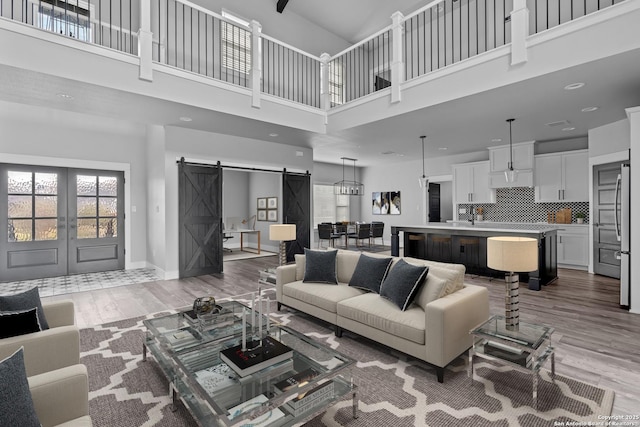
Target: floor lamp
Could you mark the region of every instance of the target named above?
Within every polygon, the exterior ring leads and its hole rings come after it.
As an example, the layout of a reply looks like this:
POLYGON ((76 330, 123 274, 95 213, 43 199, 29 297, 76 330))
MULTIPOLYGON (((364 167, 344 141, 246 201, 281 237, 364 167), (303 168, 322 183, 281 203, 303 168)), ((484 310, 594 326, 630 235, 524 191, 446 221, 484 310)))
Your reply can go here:
POLYGON ((518 329, 519 321, 519 276, 514 272, 530 272, 538 270, 538 240, 533 238, 519 237, 489 237, 487 240, 487 266, 493 269, 506 272, 505 279, 506 284, 505 307, 505 320, 506 328, 513 330, 518 329))
POLYGON ((269 232, 269 236, 270 240, 275 240, 280 241, 279 248, 279 265, 285 265, 287 261, 286 250, 286 241, 291 241, 296 240, 296 224, 274 224, 270 225, 269 232))

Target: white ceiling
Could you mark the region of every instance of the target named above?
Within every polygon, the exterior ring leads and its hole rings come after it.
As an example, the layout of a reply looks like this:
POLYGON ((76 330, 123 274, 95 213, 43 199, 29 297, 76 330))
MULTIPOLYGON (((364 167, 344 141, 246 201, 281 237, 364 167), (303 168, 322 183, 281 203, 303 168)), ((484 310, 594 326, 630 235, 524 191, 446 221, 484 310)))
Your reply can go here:
POLYGON ((354 44, 383 28, 391 24, 391 15, 397 11, 407 14, 431 2, 432 1, 402 0, 324 0, 320 1, 300 0, 289 0, 285 11, 294 13, 306 19, 354 44))

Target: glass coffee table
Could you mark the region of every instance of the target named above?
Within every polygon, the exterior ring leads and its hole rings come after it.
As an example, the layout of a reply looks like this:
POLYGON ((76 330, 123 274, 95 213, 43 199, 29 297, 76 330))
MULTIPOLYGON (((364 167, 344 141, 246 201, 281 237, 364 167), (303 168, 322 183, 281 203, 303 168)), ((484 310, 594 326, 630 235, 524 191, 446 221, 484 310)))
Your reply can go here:
POLYGON ((235 301, 219 303, 227 317, 218 322, 211 322, 205 325, 194 324, 186 319, 182 312, 143 321, 148 331, 143 346, 143 360, 150 353, 156 360, 169 381, 174 407, 179 398, 201 426, 225 426, 246 424, 275 427, 294 425, 309 419, 321 412, 350 393, 352 400, 353 418, 357 417, 358 400, 351 373, 355 361, 285 326, 270 325, 269 336, 283 343, 292 349, 292 357, 266 367, 241 378, 220 359, 220 351, 241 344, 243 323, 248 337, 257 332, 257 327, 251 323, 251 316, 245 306, 235 301))
POLYGON ((533 379, 532 389, 533 407, 537 409, 537 400, 539 376, 540 371, 548 359, 551 359, 551 377, 555 379, 555 357, 551 339, 554 329, 547 326, 524 322, 520 322, 517 328, 508 327, 505 323, 505 316, 495 315, 469 332, 473 337, 473 345, 469 352, 468 374, 473 384, 474 372, 474 363, 476 356, 510 365, 516 369, 531 374, 533 379))

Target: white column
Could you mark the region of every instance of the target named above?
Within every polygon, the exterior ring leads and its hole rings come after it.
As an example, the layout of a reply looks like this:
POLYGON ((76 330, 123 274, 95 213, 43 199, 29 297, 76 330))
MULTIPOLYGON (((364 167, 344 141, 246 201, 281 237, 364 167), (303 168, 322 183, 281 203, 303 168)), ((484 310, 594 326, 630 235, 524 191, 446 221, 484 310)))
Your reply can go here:
POLYGON ((403 59, 403 33, 404 29, 402 23, 404 17, 401 12, 397 11, 392 16, 392 53, 391 76, 391 102, 394 103, 401 101, 401 92, 400 85, 404 80, 404 67, 405 65, 403 59))
MULTIPOLYGON (((630 263, 631 267, 630 280, 631 287, 630 292, 630 312, 640 314, 640 262, 637 261, 640 259, 640 227, 631 226, 630 246, 630 263)), ((635 107, 626 109, 627 117, 629 118, 630 130, 630 147, 631 153, 640 153, 640 107, 635 107)), ((631 207, 630 218, 637 218, 640 214, 640 192, 637 187, 640 180, 640 162, 635 163, 631 163, 631 207)))
POLYGON ((252 107, 257 108, 261 108, 261 78, 262 74, 261 35, 262 28, 260 23, 258 21, 252 20, 250 25, 252 34, 251 53, 251 77, 252 99, 252 107))
POLYGON ((328 53, 322 53, 320 57, 321 63, 320 77, 321 79, 321 109, 325 111, 329 110, 331 106, 331 98, 329 80, 330 68, 329 64, 331 57, 328 53))
POLYGON ((149 81, 153 81, 152 63, 153 35, 151 31, 151 0, 140 0, 140 28, 138 31, 138 54, 140 62, 139 69, 139 79, 149 81))
POLYGON ((529 11, 526 5, 526 0, 514 0, 513 10, 511 14, 511 65, 515 65, 527 62, 527 39, 529 35, 529 11))

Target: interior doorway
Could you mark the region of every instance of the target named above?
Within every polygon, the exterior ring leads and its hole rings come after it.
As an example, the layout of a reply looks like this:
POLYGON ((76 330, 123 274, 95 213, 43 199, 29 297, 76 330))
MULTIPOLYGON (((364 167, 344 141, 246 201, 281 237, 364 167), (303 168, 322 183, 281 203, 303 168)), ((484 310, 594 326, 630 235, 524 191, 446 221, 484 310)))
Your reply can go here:
POLYGON ((71 274, 123 269, 125 263, 124 236, 124 172, 114 171, 8 164, 0 164, 0 223, 4 224, 0 229, 0 275, 3 281, 15 281, 58 276, 71 274))
POLYGON ((428 190, 428 202, 429 206, 428 213, 428 222, 441 222, 441 205, 440 184, 430 182, 428 190))

